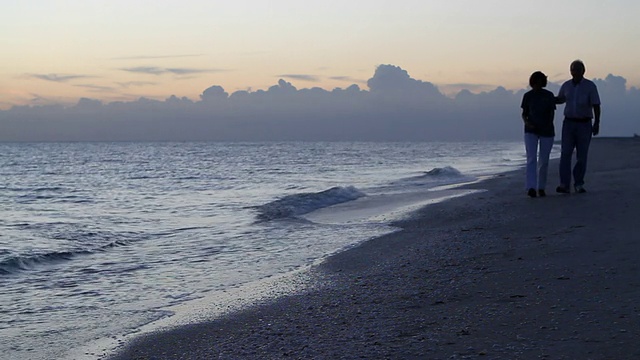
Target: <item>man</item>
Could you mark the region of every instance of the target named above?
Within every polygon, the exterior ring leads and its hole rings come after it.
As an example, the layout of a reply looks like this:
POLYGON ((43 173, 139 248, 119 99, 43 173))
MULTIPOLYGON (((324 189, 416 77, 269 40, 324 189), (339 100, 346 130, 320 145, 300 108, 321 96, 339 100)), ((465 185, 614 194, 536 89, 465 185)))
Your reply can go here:
POLYGON ((576 60, 571 63, 570 68, 572 79, 566 82, 561 86, 557 99, 558 104, 565 103, 564 118, 562 130, 560 168, 560 184, 555 191, 559 193, 570 194, 571 176, 573 172, 574 188, 576 193, 585 193, 584 180, 586 169, 588 151, 592 135, 596 136, 599 132, 601 111, 599 94, 596 85, 591 81, 584 78, 585 66, 581 60, 576 60), (574 149, 576 150, 576 162, 572 173, 571 168, 572 156, 574 149))

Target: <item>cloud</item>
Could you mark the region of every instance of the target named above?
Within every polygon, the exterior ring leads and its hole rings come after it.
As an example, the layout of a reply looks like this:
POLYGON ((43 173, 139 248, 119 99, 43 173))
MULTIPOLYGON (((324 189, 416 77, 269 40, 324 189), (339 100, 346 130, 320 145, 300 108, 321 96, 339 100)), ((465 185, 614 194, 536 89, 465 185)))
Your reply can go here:
POLYGON ((187 75, 204 73, 208 73, 221 72, 226 70, 216 69, 200 69, 180 68, 167 68, 166 71, 167 72, 178 75, 187 75))
POLYGON ((379 65, 376 69, 373 77, 367 81, 367 85, 372 93, 377 93, 398 98, 407 98, 424 97, 432 99, 438 99, 444 96, 432 83, 411 78, 407 71, 397 66, 391 65, 379 65))
POLYGON ((277 75, 277 77, 303 81, 312 82, 318 82, 319 78, 318 77, 314 75, 302 74, 280 74, 282 75, 277 75))
POLYGON ((110 60, 141 60, 166 59, 179 58, 196 57, 200 57, 205 55, 203 54, 185 54, 183 55, 143 55, 139 56, 119 57, 113 58, 110 60))
POLYGON ((67 82, 73 80, 87 78, 91 78, 92 76, 83 75, 77 74, 68 74, 64 75, 56 74, 29 74, 26 76, 33 78, 54 82, 67 82))
POLYGON ((137 73, 149 74, 154 75, 159 75, 167 72, 166 71, 166 70, 161 68, 148 66, 137 66, 139 67, 121 68, 120 70, 128 72, 137 73))
POLYGON ((30 101, 33 104, 39 106, 57 106, 62 108, 62 105, 67 105, 72 104, 76 101, 73 99, 62 97, 52 97, 42 96, 38 94, 34 93, 29 93, 30 101))
POLYGON ((490 91, 498 87, 497 85, 483 84, 461 83, 453 83, 451 84, 438 84, 438 88, 444 93, 448 95, 452 95, 457 93, 463 90, 467 90, 474 93, 477 93, 485 91, 490 91))
POLYGON ((92 84, 79 84, 73 86, 78 87, 85 88, 87 89, 94 92, 113 92, 116 90, 112 87, 108 86, 103 86, 92 84))
POLYGON ((228 70, 218 69, 207 69, 185 68, 164 68, 152 66, 139 66, 137 67, 121 68, 118 70, 135 73, 139 73, 153 75, 160 75, 168 73, 178 75, 188 75, 206 73, 222 72, 228 70))
MULTIPOLYGON (((317 87, 297 88, 282 78, 266 90, 242 90, 229 94, 219 85, 208 86, 197 100, 172 96, 164 100, 122 94, 94 84, 78 84, 94 91, 105 91, 98 100, 86 99, 76 100, 45 98, 33 95, 33 106, 14 107, 0 112, 0 141, 195 141, 287 141, 291 140, 328 141, 456 141, 501 140, 522 141, 522 123, 518 114, 524 89, 513 91, 500 86, 479 93, 463 90, 454 97, 447 97, 432 83, 411 77, 408 72, 395 65, 380 65, 368 82, 368 91, 355 84, 329 91, 317 87), (122 101, 104 102, 109 98, 121 97, 122 101)), ((626 89, 626 80, 619 76, 610 75, 603 79, 595 79, 605 109, 601 131, 603 136, 629 136, 640 131, 640 122, 636 115, 640 110, 640 89, 626 89)), ((563 106, 559 106, 556 115, 556 134, 561 126, 563 106)), ((458 84, 453 85, 478 90, 487 84, 458 84)), ((128 86, 143 86, 145 83, 123 83, 128 86)))
POLYGON ((130 81, 128 82, 118 82, 117 84, 122 87, 125 88, 126 88, 137 86, 141 86, 139 87, 145 86, 149 86, 158 84, 156 82, 140 81, 130 81))
POLYGON ((353 78, 348 76, 331 76, 333 77, 329 77, 329 79, 338 81, 342 81, 346 82, 355 83, 366 84, 366 80, 358 79, 353 78))
POLYGON ((220 86, 212 86, 208 88, 200 95, 201 100, 205 102, 211 101, 215 101, 217 99, 225 99, 228 97, 228 93, 224 91, 224 89, 220 86))

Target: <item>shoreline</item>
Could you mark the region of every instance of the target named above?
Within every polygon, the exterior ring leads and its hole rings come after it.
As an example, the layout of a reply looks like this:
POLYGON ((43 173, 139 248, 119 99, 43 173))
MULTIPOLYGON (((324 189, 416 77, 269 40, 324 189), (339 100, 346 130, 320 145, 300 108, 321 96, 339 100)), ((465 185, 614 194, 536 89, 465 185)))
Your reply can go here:
POLYGON ((622 359, 640 356, 636 334, 640 332, 640 272, 636 264, 640 250, 640 242, 632 236, 636 219, 640 212, 637 180, 640 176, 640 141, 633 138, 594 138, 590 152, 586 194, 559 195, 552 192, 557 182, 557 160, 551 161, 547 198, 528 199, 523 189, 524 170, 515 171, 475 184, 465 185, 462 189, 486 189, 482 192, 423 207, 414 218, 398 222, 403 230, 368 241, 356 247, 334 255, 310 269, 310 275, 322 281, 323 287, 282 297, 205 322, 190 324, 166 331, 140 336, 112 355, 102 355, 100 359, 309 359, 369 358, 394 359, 444 359, 483 356, 493 359, 533 358, 568 359, 622 359))

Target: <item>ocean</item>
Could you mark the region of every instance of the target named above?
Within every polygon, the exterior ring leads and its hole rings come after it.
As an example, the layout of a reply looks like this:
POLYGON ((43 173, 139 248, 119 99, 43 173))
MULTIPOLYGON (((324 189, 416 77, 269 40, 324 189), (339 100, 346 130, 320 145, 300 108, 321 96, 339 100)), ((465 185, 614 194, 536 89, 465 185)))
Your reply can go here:
POLYGON ((523 142, 432 143, 422 142, 315 142, 247 143, 186 142, 176 143, 0 143, 0 351, 0 359, 72 359, 74 350, 101 339, 113 339, 136 332, 144 325, 173 316, 175 306, 195 304, 205 297, 307 267, 327 256, 378 236, 396 231, 390 223, 433 201, 466 194, 452 186, 515 169, 525 164, 523 142))

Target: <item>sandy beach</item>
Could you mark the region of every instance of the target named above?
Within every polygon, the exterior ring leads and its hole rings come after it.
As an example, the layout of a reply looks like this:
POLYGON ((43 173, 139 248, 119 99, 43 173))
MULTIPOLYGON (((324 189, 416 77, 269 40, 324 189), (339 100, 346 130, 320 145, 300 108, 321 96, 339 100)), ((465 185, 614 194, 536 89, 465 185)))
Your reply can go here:
POLYGON ((324 285, 320 289, 283 297, 213 320, 139 337, 115 354, 102 357, 109 360, 208 359, 629 359, 640 359, 640 237, 636 225, 640 218, 640 138, 596 138, 592 141, 585 187, 589 193, 564 195, 554 193, 558 180, 556 160, 550 165, 548 197, 529 199, 524 192, 524 169, 465 187, 486 191, 422 208, 413 219, 398 224, 403 230, 371 241, 331 257, 309 271, 324 285))

